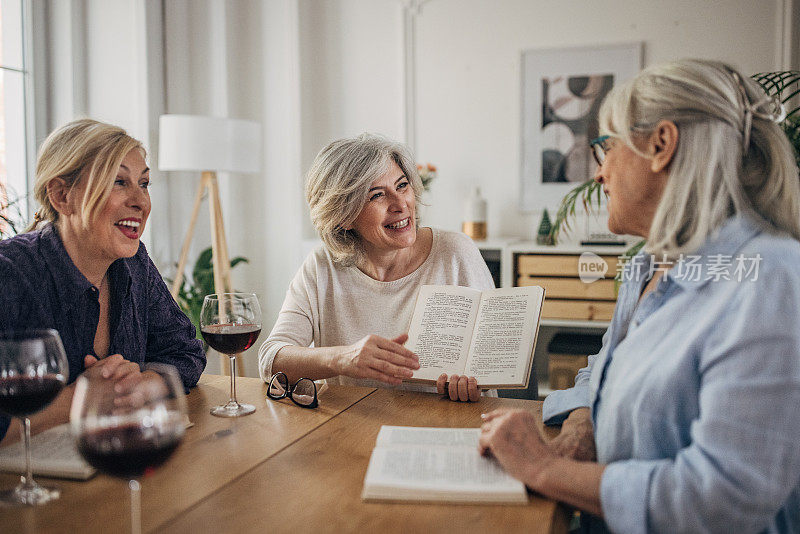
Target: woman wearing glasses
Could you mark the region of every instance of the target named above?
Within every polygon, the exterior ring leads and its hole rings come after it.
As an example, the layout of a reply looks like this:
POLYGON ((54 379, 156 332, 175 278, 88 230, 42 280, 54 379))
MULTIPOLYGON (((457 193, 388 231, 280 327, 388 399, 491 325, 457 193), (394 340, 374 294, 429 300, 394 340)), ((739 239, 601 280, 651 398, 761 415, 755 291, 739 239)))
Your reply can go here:
MULTIPOLYGON (((149 373, 140 371, 146 361, 175 365, 186 388, 196 384, 205 366, 205 355, 188 318, 179 310, 140 240, 150 212, 149 175, 143 146, 119 127, 88 119, 72 121, 47 136, 38 155, 34 193, 40 207, 28 232, 0 242, 0 330, 56 329, 62 338, 69 365, 69 384, 88 369, 120 382, 117 386, 133 393, 144 391, 149 373)), ((68 385, 48 408, 30 418, 35 432, 66 421, 74 388, 68 385)), ((18 431, 9 428, 9 419, 0 415, 0 438, 7 442, 20 436, 18 431)))
POLYGON ((267 382, 274 373, 283 372, 291 383, 302 377, 317 379, 324 378, 339 384, 352 384, 446 392, 452 400, 477 401, 480 394, 475 377, 441 375, 436 387, 400 383, 419 367, 417 356, 403 346, 419 287, 424 284, 445 284, 487 289, 494 287, 489 271, 474 243, 463 234, 418 227, 416 206, 422 192, 422 185, 410 152, 405 146, 376 135, 364 134, 357 137, 335 141, 320 152, 308 174, 306 193, 312 220, 324 244, 309 256, 292 281, 276 324, 259 351, 260 373, 267 382))
POLYGON ((481 439, 482 452, 492 454, 510 472, 536 491, 594 515, 584 523, 591 529, 619 532, 800 532, 800 315, 797 310, 800 294, 800 186, 793 151, 778 123, 782 109, 755 84, 725 64, 709 61, 685 60, 650 68, 611 92, 600 110, 601 133, 609 135, 597 149, 601 160, 595 176, 608 196, 609 228, 616 233, 644 236, 647 249, 627 265, 615 312, 602 349, 569 392, 546 399, 545 418, 558 419, 577 407, 583 418, 589 412, 597 461, 579 461, 556 453, 539 435, 530 415, 515 410, 486 413, 481 439))

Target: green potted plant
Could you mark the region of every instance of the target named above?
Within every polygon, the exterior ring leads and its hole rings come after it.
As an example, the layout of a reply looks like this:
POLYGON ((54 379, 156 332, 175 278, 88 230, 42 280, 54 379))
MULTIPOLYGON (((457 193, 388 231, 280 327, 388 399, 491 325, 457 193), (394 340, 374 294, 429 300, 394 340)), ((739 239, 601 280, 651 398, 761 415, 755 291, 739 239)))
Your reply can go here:
POLYGON ((798 166, 800 167, 800 104, 791 109, 790 100, 797 104, 800 93, 800 71, 779 71, 775 72, 758 73, 751 77, 758 82, 769 96, 777 96, 786 108, 786 117, 781 125, 795 151, 795 155, 798 166))
MULTIPOLYGON (((206 295, 215 293, 214 286, 212 256, 212 248, 208 247, 200 253, 192 271, 192 279, 185 278, 176 300, 183 312, 188 316, 195 327, 197 339, 202 340, 200 329, 200 317, 203 301, 206 295)), ((241 257, 235 257, 230 261, 231 268, 241 263, 248 263, 248 259, 241 257)))
POLYGON ((16 235, 20 230, 23 224, 23 219, 20 207, 20 201, 22 197, 13 196, 5 185, 0 184, 0 239, 4 239, 16 235))

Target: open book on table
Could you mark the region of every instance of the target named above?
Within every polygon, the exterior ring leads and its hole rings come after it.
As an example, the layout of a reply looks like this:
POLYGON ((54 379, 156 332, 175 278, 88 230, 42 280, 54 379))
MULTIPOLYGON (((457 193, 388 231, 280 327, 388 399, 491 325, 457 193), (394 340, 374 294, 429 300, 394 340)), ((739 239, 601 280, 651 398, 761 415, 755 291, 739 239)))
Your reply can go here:
POLYGON ((507 288, 482 291, 460 286, 425 285, 420 288, 409 329, 409 339, 406 346, 420 357, 420 367, 409 381, 435 382, 442 373, 475 376, 480 386, 490 388, 527 388, 539 326, 544 289, 537 286, 507 288))
MULTIPOLYGON (((65 423, 46 430, 31 437, 31 464, 33 475, 79 480, 86 480, 90 478, 96 473, 96 469, 87 463, 79 453, 76 442, 69 423, 65 423)), ((20 474, 25 472, 25 454, 22 442, 18 442, 7 446, 0 448, 0 471, 20 474)), ((194 425, 186 416, 184 422, 186 429, 194 425)))
MULTIPOLYGON (((95 469, 85 462, 78 451, 74 436, 71 434, 70 425, 66 423, 49 429, 31 437, 31 463, 33 474, 37 475, 71 479, 86 480, 96 473, 95 469)), ((22 443, 18 442, 0 449, 0 471, 16 473, 23 473, 25 469, 25 455, 22 443)))
POLYGON ((384 425, 379 432, 366 474, 362 494, 362 500, 419 501, 438 501, 458 503, 528 503, 527 492, 523 483, 507 474, 495 460, 483 457, 478 452, 479 428, 436 428, 388 426, 384 425))

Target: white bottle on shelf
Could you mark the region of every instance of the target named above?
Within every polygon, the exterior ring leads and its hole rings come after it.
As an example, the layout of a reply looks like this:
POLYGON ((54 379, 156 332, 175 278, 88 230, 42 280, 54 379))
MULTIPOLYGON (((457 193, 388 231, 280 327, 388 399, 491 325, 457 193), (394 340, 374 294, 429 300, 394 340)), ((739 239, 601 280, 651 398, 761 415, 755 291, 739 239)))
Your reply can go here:
POLYGON ((487 202, 481 195, 480 186, 475 186, 470 197, 466 201, 465 206, 464 221, 462 225, 462 231, 474 240, 485 240, 487 237, 487 202))

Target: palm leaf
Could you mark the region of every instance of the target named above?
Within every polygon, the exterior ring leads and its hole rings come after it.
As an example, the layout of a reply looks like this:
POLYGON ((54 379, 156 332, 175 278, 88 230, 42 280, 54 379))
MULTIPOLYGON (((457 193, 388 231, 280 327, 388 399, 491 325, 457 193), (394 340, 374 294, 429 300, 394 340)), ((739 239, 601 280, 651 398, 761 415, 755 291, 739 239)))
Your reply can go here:
POLYGON ((16 235, 24 223, 24 219, 21 210, 21 202, 24 197, 15 196, 6 185, 0 183, 0 239, 4 239, 16 235))
MULTIPOLYGON (((787 104, 796 96, 800 93, 800 71, 779 71, 754 74, 752 77, 764 90, 768 95, 779 97, 782 103, 787 104)), ((800 111, 800 105, 791 110, 787 110, 787 115, 791 115, 800 111)))
POLYGON ((800 96, 800 71, 776 71, 755 74, 751 77, 761 86, 768 95, 778 97, 787 109, 787 115, 781 125, 795 151, 795 155, 798 166, 800 166, 800 104, 792 108, 792 103, 797 104, 800 96))
MULTIPOLYGON (((196 337, 202 340, 200 329, 200 318, 203 301, 206 295, 214 293, 213 263, 212 248, 208 247, 201 252, 193 267, 191 280, 186 279, 179 290, 176 300, 184 313, 190 318, 196 329, 196 337)), ((248 259, 243 257, 235 257, 230 262, 231 269, 241 263, 249 263, 248 259)))
POLYGON ((562 230, 566 235, 571 229, 571 223, 576 213, 576 207, 579 202, 588 214, 596 203, 597 208, 601 207, 602 197, 602 188, 600 184, 590 179, 571 190, 563 199, 556 213, 556 216, 551 229, 550 236, 553 243, 557 243, 558 238, 562 230))

